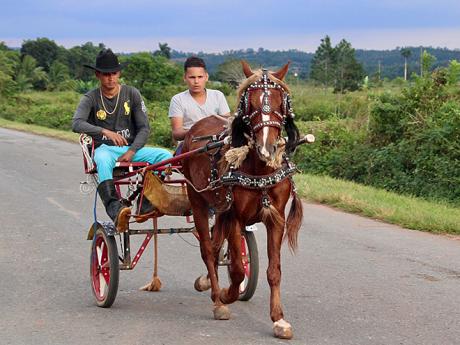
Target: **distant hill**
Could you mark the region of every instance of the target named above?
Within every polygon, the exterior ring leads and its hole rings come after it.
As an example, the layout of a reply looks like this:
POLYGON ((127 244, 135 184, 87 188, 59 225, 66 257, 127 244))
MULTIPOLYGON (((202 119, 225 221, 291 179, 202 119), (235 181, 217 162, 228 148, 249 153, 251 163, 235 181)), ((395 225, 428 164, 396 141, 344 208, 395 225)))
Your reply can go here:
MULTIPOLYGON (((176 61, 181 62, 191 55, 195 55, 204 59, 211 74, 215 72, 218 65, 229 59, 244 59, 255 64, 269 68, 274 67, 280 67, 289 60, 291 61, 290 71, 299 73, 300 78, 308 79, 311 61, 314 55, 313 53, 308 53, 298 50, 272 51, 260 48, 257 50, 251 49, 224 51, 221 53, 208 53, 200 52, 195 54, 172 50, 171 58, 176 61)), ((362 63, 367 74, 371 76, 378 72, 379 61, 381 68, 381 77, 390 79, 403 76, 404 59, 401 55, 400 48, 390 50, 366 50, 356 49, 356 58, 362 63)), ((426 50, 437 59, 433 67, 447 66, 450 60, 455 59, 460 62, 460 50, 450 50, 446 48, 442 48, 422 47, 422 51, 426 50)), ((413 71, 417 73, 420 69, 420 47, 408 47, 411 51, 411 55, 408 61, 409 76, 413 71)))

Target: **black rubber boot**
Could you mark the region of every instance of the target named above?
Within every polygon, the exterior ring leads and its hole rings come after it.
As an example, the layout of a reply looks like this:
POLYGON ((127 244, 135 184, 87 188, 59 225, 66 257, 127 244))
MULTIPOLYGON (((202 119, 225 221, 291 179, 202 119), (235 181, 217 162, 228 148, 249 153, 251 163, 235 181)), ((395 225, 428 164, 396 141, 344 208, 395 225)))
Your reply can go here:
POLYGON ((112 179, 101 182, 98 186, 97 190, 102 201, 105 207, 106 211, 108 215, 113 221, 118 232, 122 232, 128 230, 128 225, 130 213, 130 208, 123 205, 118 198, 114 183, 112 179))

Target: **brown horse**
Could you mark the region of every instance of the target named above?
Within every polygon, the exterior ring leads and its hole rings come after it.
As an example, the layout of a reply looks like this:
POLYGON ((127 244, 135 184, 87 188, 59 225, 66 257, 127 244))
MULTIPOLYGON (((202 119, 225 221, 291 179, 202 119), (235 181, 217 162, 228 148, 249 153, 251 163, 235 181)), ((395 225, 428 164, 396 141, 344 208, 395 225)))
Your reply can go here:
POLYGON ((291 109, 288 86, 282 81, 288 70, 288 64, 275 73, 264 70, 252 72, 249 65, 243 61, 243 70, 247 78, 241 85, 239 92, 240 101, 238 111, 229 128, 227 120, 216 116, 206 118, 196 123, 185 137, 183 153, 204 145, 202 141, 196 141, 197 137, 205 138, 210 135, 217 135, 226 130, 231 137, 231 146, 225 146, 220 150, 216 149, 183 160, 183 173, 189 181, 188 190, 196 227, 199 232, 201 255, 208 271, 208 276, 199 277, 194 286, 201 291, 211 287, 211 297, 214 302, 214 319, 228 319, 231 315, 226 305, 236 301, 239 295, 239 287, 244 278, 244 271, 241 258, 241 233, 245 226, 259 222, 263 222, 267 230, 268 269, 267 276, 271 291, 270 300, 270 311, 275 337, 288 339, 292 337, 292 326, 285 320, 280 299, 280 289, 281 273, 280 252, 283 236, 287 238, 290 248, 295 251, 297 244, 297 237, 302 219, 302 205, 296 194, 291 177, 295 170, 294 165, 288 160, 300 136, 293 120, 294 115, 291 109), (231 282, 229 288, 219 289, 217 273, 217 256, 224 239, 227 239, 231 260, 230 274, 231 282), (208 221, 210 207, 216 211, 216 221, 211 239, 208 221), (293 199, 289 215, 285 219, 285 207, 291 195, 293 199), (283 129, 288 135, 287 143, 283 137, 283 129))

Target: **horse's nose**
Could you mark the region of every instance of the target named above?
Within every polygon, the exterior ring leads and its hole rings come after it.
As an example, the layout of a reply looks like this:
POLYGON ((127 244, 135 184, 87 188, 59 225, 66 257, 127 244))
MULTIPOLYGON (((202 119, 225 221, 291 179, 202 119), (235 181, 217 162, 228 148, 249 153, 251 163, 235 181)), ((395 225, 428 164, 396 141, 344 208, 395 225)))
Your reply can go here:
POLYGON ((276 146, 274 145, 266 144, 266 145, 258 147, 259 154, 263 157, 268 160, 273 158, 276 150, 276 146))

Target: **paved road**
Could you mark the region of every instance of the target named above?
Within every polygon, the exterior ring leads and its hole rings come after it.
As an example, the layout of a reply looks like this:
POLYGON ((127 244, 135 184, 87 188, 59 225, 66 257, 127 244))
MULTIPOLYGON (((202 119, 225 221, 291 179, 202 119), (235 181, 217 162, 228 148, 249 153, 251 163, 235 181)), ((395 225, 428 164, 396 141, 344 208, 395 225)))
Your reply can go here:
MULTIPOLYGON (((256 233, 261 258, 261 272, 258 289, 252 300, 231 305, 232 319, 228 321, 213 321, 210 300, 207 293, 198 293, 193 288, 193 281, 204 269, 197 249, 192 235, 174 236, 165 235, 160 238, 160 276, 165 287, 158 294, 137 291, 150 278, 152 251, 146 252, 135 270, 121 272, 119 292, 115 303, 111 309, 96 308, 89 287, 89 242, 84 239, 91 220, 93 196, 79 194, 79 181, 83 179, 80 151, 77 145, 0 128, 0 191, 0 217, 2 228, 0 243, 0 344, 274 344, 287 342, 272 338, 268 301, 268 287, 264 272, 266 268, 265 233, 261 227, 256 233)), ((305 204, 305 218, 300 234, 300 249, 295 257, 284 247, 282 295, 286 318, 294 326, 294 338, 289 344, 460 344, 460 242, 455 239, 406 230, 318 205, 305 204)), ((164 223, 178 223, 177 219, 163 218, 164 223)))

